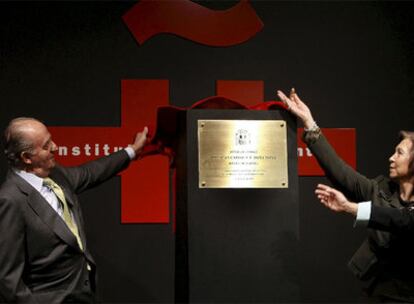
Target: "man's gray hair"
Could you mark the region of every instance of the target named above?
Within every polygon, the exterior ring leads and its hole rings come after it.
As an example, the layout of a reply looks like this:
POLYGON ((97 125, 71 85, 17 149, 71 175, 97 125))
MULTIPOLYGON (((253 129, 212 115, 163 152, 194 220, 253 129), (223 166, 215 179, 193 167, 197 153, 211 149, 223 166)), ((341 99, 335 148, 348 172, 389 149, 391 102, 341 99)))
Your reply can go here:
POLYGON ((10 166, 14 168, 23 169, 24 165, 22 162, 21 156, 22 152, 27 152, 32 153, 33 149, 33 143, 27 140, 24 135, 23 128, 28 120, 40 122, 40 121, 34 118, 28 117, 19 117, 10 121, 4 132, 4 152, 10 166))

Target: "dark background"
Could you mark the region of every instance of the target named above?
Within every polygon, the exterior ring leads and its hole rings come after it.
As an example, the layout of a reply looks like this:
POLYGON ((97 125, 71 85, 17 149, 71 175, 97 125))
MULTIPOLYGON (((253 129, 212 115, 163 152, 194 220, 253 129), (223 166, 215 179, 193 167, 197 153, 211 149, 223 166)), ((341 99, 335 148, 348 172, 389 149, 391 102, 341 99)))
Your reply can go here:
MULTIPOLYGON (((289 90, 293 86, 309 105, 319 125, 330 128, 351 127, 357 130, 357 169, 371 178, 387 171, 388 157, 392 154, 399 129, 413 129, 414 25, 414 4, 410 2, 307 2, 251 1, 253 6, 264 24, 263 30, 246 43, 226 48, 207 47, 172 35, 158 35, 139 46, 120 18, 135 2, 57 2, 0 2, 0 128, 4 129, 10 119, 17 116, 34 116, 53 126, 116 126, 120 124, 120 79, 170 79, 170 100, 173 105, 188 106, 198 100, 215 94, 215 80, 263 80, 265 84, 265 100, 275 99, 275 89, 289 90)), ((141 224, 120 225, 120 178, 116 178, 82 196, 87 224, 88 241, 99 267, 99 299, 104 302, 169 302, 173 300, 174 286, 174 238, 171 225, 141 224)), ((356 302, 359 296, 360 284, 346 268, 346 263, 365 235, 364 230, 352 228, 352 217, 331 213, 318 204, 313 194, 316 184, 327 180, 317 177, 299 177, 300 262, 302 302, 356 302)), ((233 7, 236 1, 196 1, 207 7, 221 9, 233 7)), ((5 159, 0 157, 0 175, 3 180, 7 170, 5 159)))

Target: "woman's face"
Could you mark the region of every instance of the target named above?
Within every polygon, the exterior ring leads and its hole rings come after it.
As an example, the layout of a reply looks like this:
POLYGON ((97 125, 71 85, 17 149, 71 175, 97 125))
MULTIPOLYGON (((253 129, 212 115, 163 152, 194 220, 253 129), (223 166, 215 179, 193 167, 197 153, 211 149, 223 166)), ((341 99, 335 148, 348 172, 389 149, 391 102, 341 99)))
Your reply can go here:
POLYGON ((413 143, 408 139, 404 139, 396 146, 394 154, 389 158, 390 163, 389 172, 390 178, 396 180, 408 179, 412 178, 414 174, 410 169, 410 164, 413 157, 412 153, 413 143))

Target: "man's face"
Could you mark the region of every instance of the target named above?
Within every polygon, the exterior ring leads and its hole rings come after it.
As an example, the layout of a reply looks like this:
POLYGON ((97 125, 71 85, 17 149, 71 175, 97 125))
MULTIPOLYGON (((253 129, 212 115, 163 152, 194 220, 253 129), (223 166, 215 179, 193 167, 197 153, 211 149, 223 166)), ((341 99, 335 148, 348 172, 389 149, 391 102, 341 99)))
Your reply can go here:
POLYGON ((35 174, 41 177, 46 177, 49 175, 50 171, 56 164, 54 157, 54 153, 56 152, 57 148, 56 144, 52 140, 51 136, 46 127, 42 123, 35 121, 30 121, 25 129, 25 137, 32 142, 33 148, 30 153, 24 153, 23 160, 27 164, 30 171, 35 174))
POLYGON ((389 162, 390 160, 389 175, 391 179, 398 180, 411 179, 414 174, 410 170, 410 163, 412 159, 412 142, 408 139, 404 139, 395 147, 395 153, 390 157, 389 162))

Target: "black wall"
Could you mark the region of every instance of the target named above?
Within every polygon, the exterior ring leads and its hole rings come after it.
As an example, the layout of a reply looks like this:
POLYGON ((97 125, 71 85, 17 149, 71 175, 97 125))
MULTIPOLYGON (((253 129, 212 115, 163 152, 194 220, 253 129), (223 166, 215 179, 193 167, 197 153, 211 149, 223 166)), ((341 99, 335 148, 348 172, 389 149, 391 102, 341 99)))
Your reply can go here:
MULTIPOLYGON (((215 94, 215 81, 219 79, 261 80, 265 81, 265 100, 275 99, 275 89, 289 90, 292 85, 310 106, 320 126, 333 128, 344 127, 357 128, 357 169, 371 178, 387 171, 387 164, 400 129, 413 129, 414 92, 412 86, 414 75, 414 5, 410 2, 304 2, 252 1, 253 6, 264 24, 264 29, 248 42, 227 48, 208 47, 171 35, 159 35, 139 46, 120 18, 136 2, 0 2, 0 126, 2 130, 11 118, 18 116, 35 116, 53 126, 116 126, 120 124, 120 80, 133 78, 169 79, 171 87, 170 98, 173 105, 188 106, 198 100, 215 94)), ((119 177, 83 195, 88 240, 99 267, 99 299, 104 302, 171 302, 174 297, 174 239, 171 225, 140 224, 120 225, 119 177)), ((365 235, 365 231, 352 228, 352 218, 331 213, 318 204, 313 193, 316 184, 327 180, 317 177, 300 177, 300 258, 302 301, 307 302, 354 302, 358 298, 360 286, 346 268, 346 263, 365 235)), ((197 1, 203 5, 215 9, 231 8, 236 1, 197 1)), ((0 156, 0 174, 3 179, 7 169, 5 158, 0 156)))

